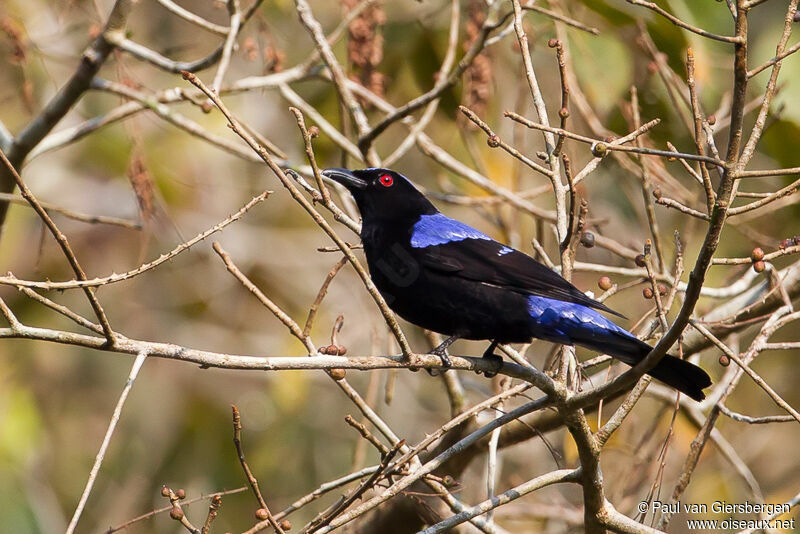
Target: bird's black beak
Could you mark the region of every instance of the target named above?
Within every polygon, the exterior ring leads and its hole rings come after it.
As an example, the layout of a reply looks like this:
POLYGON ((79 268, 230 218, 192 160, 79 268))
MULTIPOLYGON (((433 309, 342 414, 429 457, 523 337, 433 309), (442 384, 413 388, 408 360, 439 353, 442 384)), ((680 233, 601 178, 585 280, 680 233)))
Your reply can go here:
POLYGON ((330 168, 322 171, 322 175, 327 177, 345 186, 348 190, 363 189, 368 185, 366 181, 354 175, 350 170, 342 168, 330 168))

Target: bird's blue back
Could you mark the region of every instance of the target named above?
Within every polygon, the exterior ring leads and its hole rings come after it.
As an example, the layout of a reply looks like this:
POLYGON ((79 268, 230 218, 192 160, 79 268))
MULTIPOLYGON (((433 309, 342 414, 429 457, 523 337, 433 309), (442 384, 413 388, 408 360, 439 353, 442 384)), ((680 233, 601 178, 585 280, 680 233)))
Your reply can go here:
MULTIPOLYGON (((423 248, 471 239, 494 241, 493 239, 476 229, 460 221, 448 217, 441 213, 426 215, 421 215, 419 219, 413 226, 411 237, 411 247, 416 248, 423 248)), ((498 256, 512 252, 514 249, 503 245, 498 252, 498 256)))
POLYGON ((429 215, 422 215, 412 228, 411 243, 412 248, 422 248, 470 239, 492 240, 489 236, 470 226, 460 221, 448 217, 441 213, 436 213, 429 215))

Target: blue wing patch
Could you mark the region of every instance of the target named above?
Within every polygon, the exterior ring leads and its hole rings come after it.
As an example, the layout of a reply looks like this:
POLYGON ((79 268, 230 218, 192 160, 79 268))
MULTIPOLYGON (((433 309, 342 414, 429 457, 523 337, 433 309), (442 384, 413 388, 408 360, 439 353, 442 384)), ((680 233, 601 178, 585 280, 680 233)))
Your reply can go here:
POLYGON ((412 247, 417 248, 423 248, 468 239, 476 239, 491 240, 490 237, 464 223, 450 218, 440 213, 429 215, 422 215, 418 221, 414 224, 410 242, 412 247))
POLYGON ((508 254, 514 251, 514 249, 512 248, 507 246, 503 246, 497 253, 498 256, 504 256, 502 255, 508 254))
POLYGON ((588 334, 593 337, 614 333, 629 337, 636 337, 624 329, 606 318, 596 311, 584 305, 538 296, 528 296, 528 313, 533 320, 534 336, 539 338, 566 344, 574 344, 576 337, 583 338, 588 334))

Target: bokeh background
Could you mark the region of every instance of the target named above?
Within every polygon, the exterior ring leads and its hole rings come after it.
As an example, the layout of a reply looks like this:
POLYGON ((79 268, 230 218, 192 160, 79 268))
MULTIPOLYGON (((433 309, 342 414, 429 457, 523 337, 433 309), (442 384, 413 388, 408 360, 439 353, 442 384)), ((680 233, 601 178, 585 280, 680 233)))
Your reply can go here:
MULTIPOLYGON (((145 112, 27 162, 22 175, 40 199, 79 211, 144 221, 142 231, 80 222, 55 215, 90 277, 130 270, 223 219, 265 188, 276 193, 215 238, 254 282, 298 321, 303 321, 323 279, 340 255, 316 250, 331 244, 264 166, 239 159, 145 112), (132 167, 152 189, 151 204, 142 209, 131 184, 132 167)), ((280 510, 321 483, 353 470, 357 435, 342 419, 356 410, 323 372, 260 373, 201 369, 184 363, 152 359, 146 361, 125 409, 78 532, 98 532, 162 505, 161 484, 185 489, 189 497, 245 485, 232 443, 230 404, 242 412, 247 457, 273 510, 280 510)), ((1 532, 63 532, 77 501, 132 362, 132 357, 40 342, 4 339, 0 345, 0 500, 4 507, 1 532)), ((631 130, 626 119, 631 84, 638 88, 643 119, 661 118, 662 124, 648 135, 653 147, 668 141, 689 152, 694 146, 647 54, 638 43, 640 19, 670 66, 682 77, 687 46, 694 50, 701 103, 709 115, 731 96, 730 46, 695 37, 621 0, 559 2, 571 17, 601 30, 598 36, 567 27, 568 45, 580 85, 604 126, 619 134, 631 130)), ((227 273, 207 240, 155 270, 98 291, 112 325, 126 336, 236 354, 305 356, 302 345, 227 273)), ((111 7, 111 1, 6 0, 0 7, 0 118, 13 133, 20 130, 66 80, 111 7)), ((447 44, 449 1, 382 1, 384 13, 382 73, 384 98, 398 106, 431 87, 447 44)), ((657 448, 669 432, 672 411, 648 398, 638 406, 602 457, 610 500, 630 514, 655 478, 657 448)), ((348 373, 348 377, 401 436, 413 443, 449 419, 449 405, 440 380, 423 373, 348 373)), ((799 492, 800 460, 792 451, 800 436, 797 423, 751 426, 725 419, 717 425, 758 480, 766 502, 784 502, 799 492)), ((301 62, 314 49, 290 1, 266 1, 243 32, 227 80, 257 75, 301 62)), ((542 149, 540 136, 501 117, 505 109, 534 117, 515 39, 512 34, 489 48, 481 102, 475 108, 500 136, 528 155, 542 149)), ((524 191, 548 183, 486 144, 485 137, 458 118, 457 105, 471 98, 461 83, 445 93, 427 134, 441 147, 502 186, 524 191)), ((336 316, 345 316, 340 341, 351 355, 398 353, 378 311, 349 265, 334 279, 313 331, 316 345, 325 345, 336 316)), ((639 250, 647 234, 638 179, 608 158, 580 190, 589 201, 594 231, 639 250)), ((1 234, 0 270, 28 279, 71 279, 69 267, 32 209, 13 205, 1 234)), ((209 54, 222 40, 171 15, 154 1, 140 0, 128 23, 130 37, 172 58, 190 60, 209 54)), ((781 90, 752 168, 798 166, 800 59, 789 59, 782 67, 781 90)), ((286 152, 290 163, 305 164, 301 138, 287 104, 276 90, 259 90, 224 97, 233 111, 286 152)), ((724 230, 719 256, 747 256, 755 245, 773 251, 780 240, 800 232, 797 207, 789 196, 763 217, 733 222, 724 230)), ((564 531, 564 523, 532 517, 536 506, 567 506, 567 530, 580 531, 580 495, 576 489, 556 487, 534 494, 497 513, 500 523, 515 532, 564 531)), ((536 227, 531 217, 502 206, 461 206, 438 202, 444 211, 528 252, 536 227)), ((751 493, 714 444, 707 446, 684 502, 744 501, 751 493)), ((554 120, 560 97, 557 64, 547 41, 556 36, 552 19, 532 12, 525 17, 535 65, 554 120)), ((413 149, 395 167, 429 191, 479 197, 485 193, 413 149)), ((555 460, 540 438, 502 451, 501 489, 555 467, 555 460)), ((100 76, 150 92, 189 84, 119 52, 103 68, 100 76)), ((757 371, 792 405, 800 406, 796 351, 766 352, 757 362, 757 371)), ((752 66, 771 58, 783 23, 786 2, 769 2, 752 12, 752 66)), ((681 18, 720 34, 732 32, 725 2, 673 0, 669 7, 681 18)), ((703 230, 697 221, 660 206, 656 210, 669 263, 673 260, 672 233, 680 231, 691 267, 703 230)), ((337 95, 330 82, 311 78, 291 86, 334 125, 343 124, 337 95)), ((25 323, 71 330, 72 324, 6 286, 0 294, 25 323)), ((679 414, 668 454, 662 496, 670 492, 697 427, 679 414)), ((254 498, 244 493, 226 497, 215 530, 240 532, 253 524, 254 498)), ((119 97, 94 91, 86 94, 57 130, 102 114, 123 103, 119 97)), ((731 408, 750 415, 774 414, 777 409, 764 392, 745 379, 729 403, 731 408)), ((702 205, 702 192, 676 161, 662 163, 676 181, 663 184, 665 192, 702 205)), ((650 308, 637 285, 607 302, 635 321, 650 308)), ((484 499, 483 457, 463 475, 460 498, 470 503, 484 499)), ((185 103, 175 107, 217 134, 236 140, 218 113, 203 114, 197 107, 185 103)), ((314 145, 321 166, 356 165, 322 134, 314 145)), ((312 1, 314 12, 328 33, 344 16, 340 2, 312 1)), ((181 527, 163 514, 130 527, 130 532, 179 532, 181 527)), ((578 260, 628 267, 633 265, 601 248, 579 249, 578 260)), ((206 0, 184 4, 210 20, 227 24, 225 5, 206 0)), ((748 266, 711 268, 707 284, 719 288, 738 278, 748 266)), ((489 394, 493 385, 483 377, 462 375, 469 398, 478 402, 489 394)), ((381 156, 390 153, 408 134, 404 126, 393 126, 376 143, 381 156)), ((557 431, 546 438, 567 465, 576 462, 570 438, 557 431)), ((82 292, 49 293, 50 298, 90 315, 82 292)), ((747 181, 745 191, 772 190, 789 183, 789 176, 747 181)), ((579 170, 592 156, 585 145, 567 142, 565 150, 579 170)), ((546 343, 533 343, 526 356, 540 368, 552 349, 546 343)), ((723 373, 714 350, 705 352, 700 362, 716 379, 723 373)), ((597 273, 575 273, 580 288, 596 291, 597 273)), ((403 324, 417 350, 426 350, 429 343, 416 328, 403 324)), ((456 352, 478 355, 485 344, 458 342, 456 352)), ((291 518, 299 526, 321 507, 315 504, 291 518)), ((206 506, 200 502, 188 508, 196 523, 204 519, 206 506)), ((753 79, 753 97, 765 85, 767 73, 753 79)), ((470 10, 465 2, 460 38, 463 42, 470 10)), ((589 132, 575 112, 569 128, 589 132)), ((346 37, 334 49, 346 65, 346 37)), ((533 200, 538 206, 553 207, 547 193, 533 200)), ((552 234, 544 232, 547 251, 557 250, 552 234)), ((703 298, 698 310, 710 310, 719 302, 703 298)), ((341 225, 336 228, 351 243, 359 239, 341 225)), ((367 465, 378 457, 371 449, 360 461, 367 465)), ((784 332, 775 339, 797 340, 796 332, 784 332)), ((745 330, 739 344, 745 348, 753 333, 745 330)), ((795 260, 786 256, 774 262, 780 268, 795 260)), ((199 74, 210 83, 214 69, 199 74)), ((685 531, 677 519, 670 531, 685 531)))

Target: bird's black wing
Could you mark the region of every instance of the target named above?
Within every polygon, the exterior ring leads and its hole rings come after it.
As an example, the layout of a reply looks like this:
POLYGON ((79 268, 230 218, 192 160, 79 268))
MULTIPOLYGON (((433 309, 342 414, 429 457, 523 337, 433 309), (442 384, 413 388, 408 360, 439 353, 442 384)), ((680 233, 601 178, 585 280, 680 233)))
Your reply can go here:
POLYGON ((425 267, 443 274, 489 284, 519 292, 583 305, 625 317, 586 295, 558 274, 524 253, 503 245, 491 239, 477 238, 469 238, 441 244, 413 249, 418 259, 425 267))

